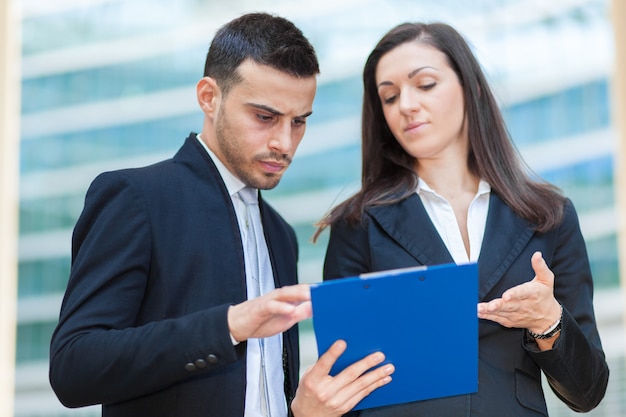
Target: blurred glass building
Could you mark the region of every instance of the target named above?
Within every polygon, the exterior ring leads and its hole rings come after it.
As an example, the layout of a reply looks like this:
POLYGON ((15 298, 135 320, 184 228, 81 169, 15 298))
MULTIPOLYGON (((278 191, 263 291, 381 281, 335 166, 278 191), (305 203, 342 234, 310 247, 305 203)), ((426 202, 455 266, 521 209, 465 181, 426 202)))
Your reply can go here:
MULTIPOLYGON (((613 65, 613 38, 608 0, 437 0, 319 0, 315 2, 229 0, 179 0, 175 2, 148 0, 22 0, 22 98, 17 359, 15 417, 98 416, 99 407, 71 410, 62 407, 50 389, 47 378, 49 342, 69 273, 71 232, 81 210, 88 184, 101 171, 148 164, 172 156, 189 133, 201 129, 202 115, 195 98, 195 83, 201 78, 206 52, 216 28, 244 12, 266 10, 287 17, 301 27, 318 51, 322 70, 312 118, 294 163, 277 189, 264 194, 297 230, 301 248, 300 277, 303 282, 319 282, 328 233, 315 245, 310 242, 315 223, 328 209, 357 189, 360 176, 360 141, 361 69, 370 50, 386 30, 403 21, 444 21, 458 28, 470 41, 494 86, 514 141, 534 171, 563 189, 576 205, 587 242, 596 284, 596 310, 611 371, 609 390, 603 403, 589 416, 626 416, 626 377, 617 255, 613 157, 615 137, 611 117, 611 80, 613 65)), ((302 324, 303 370, 317 355, 309 321, 302 324)), ((575 415, 548 393, 552 417, 575 415)))

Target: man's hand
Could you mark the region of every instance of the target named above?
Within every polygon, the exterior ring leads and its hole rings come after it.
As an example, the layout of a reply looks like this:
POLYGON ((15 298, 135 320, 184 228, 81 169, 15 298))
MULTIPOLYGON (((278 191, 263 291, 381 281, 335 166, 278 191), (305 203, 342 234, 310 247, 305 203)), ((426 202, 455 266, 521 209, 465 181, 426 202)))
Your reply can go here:
POLYGON ((337 359, 347 348, 345 341, 338 340, 318 360, 315 364, 308 368, 303 375, 291 407, 295 417, 331 417, 340 416, 348 412, 359 402, 376 389, 392 381, 390 375, 396 370, 389 364, 370 370, 384 361, 384 355, 380 352, 374 353, 349 366, 336 376, 330 376, 330 371, 337 359))
POLYGON ((284 332, 300 321, 311 317, 312 313, 310 298, 310 286, 306 284, 300 284, 276 289, 264 295, 230 307, 228 311, 228 325, 232 336, 239 342, 252 338, 261 338, 275 335, 284 332))

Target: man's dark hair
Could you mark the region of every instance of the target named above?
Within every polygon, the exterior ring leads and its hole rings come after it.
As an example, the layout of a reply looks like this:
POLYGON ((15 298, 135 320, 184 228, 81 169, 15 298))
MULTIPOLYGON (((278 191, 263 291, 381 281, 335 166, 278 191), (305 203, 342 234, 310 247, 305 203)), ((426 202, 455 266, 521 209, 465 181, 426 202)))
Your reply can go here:
POLYGON ((313 76, 319 74, 319 65, 314 48, 300 30, 291 22, 284 18, 264 13, 250 13, 242 16, 229 22, 218 30, 210 46, 205 63, 204 75, 214 78, 224 94, 234 85, 241 81, 237 69, 245 59, 251 59, 258 64, 265 65, 284 72, 292 76, 302 78, 313 76))

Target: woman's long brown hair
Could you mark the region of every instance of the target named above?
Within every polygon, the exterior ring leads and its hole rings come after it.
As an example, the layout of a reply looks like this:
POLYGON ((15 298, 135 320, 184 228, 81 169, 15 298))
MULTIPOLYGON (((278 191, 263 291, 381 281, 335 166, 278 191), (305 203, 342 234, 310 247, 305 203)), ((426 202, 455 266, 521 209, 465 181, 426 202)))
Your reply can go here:
POLYGON ((489 183, 492 190, 519 216, 534 225, 537 231, 544 232, 556 227, 562 220, 565 199, 557 188, 533 175, 520 156, 510 137, 500 111, 480 66, 463 37, 451 26, 444 24, 405 23, 394 28, 383 37, 368 57, 363 72, 364 93, 362 112, 362 164, 361 189, 354 195, 334 208, 317 224, 318 228, 313 238, 315 240, 324 229, 340 220, 356 224, 362 220, 367 207, 390 204, 403 200, 415 192, 418 181, 414 168, 416 160, 400 146, 387 125, 376 86, 376 69, 381 57, 398 46, 408 42, 420 42, 436 48, 445 54, 449 64, 456 74, 463 89, 469 140, 469 150, 467 160, 470 171, 489 183))

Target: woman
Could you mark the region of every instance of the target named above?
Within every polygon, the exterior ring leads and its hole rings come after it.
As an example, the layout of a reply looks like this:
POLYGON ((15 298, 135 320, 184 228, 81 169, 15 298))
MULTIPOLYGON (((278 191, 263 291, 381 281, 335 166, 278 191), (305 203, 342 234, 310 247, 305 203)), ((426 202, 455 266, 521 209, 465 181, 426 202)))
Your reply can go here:
MULTIPOLYGON (((462 36, 447 24, 400 24, 385 35, 371 53, 364 68, 364 97, 362 119, 362 185, 359 192, 332 210, 321 222, 317 234, 329 225, 331 229, 324 268, 324 279, 333 279, 367 272, 420 265, 479 262, 479 390, 475 394, 435 399, 360 411, 360 416, 548 416, 541 384, 542 370, 557 396, 574 411, 588 411, 598 405, 605 392, 609 373, 595 322, 592 300, 593 284, 585 246, 574 207, 555 187, 531 176, 513 146, 496 103, 480 67, 462 36)), ((424 343, 438 343, 425 337, 424 343)))

